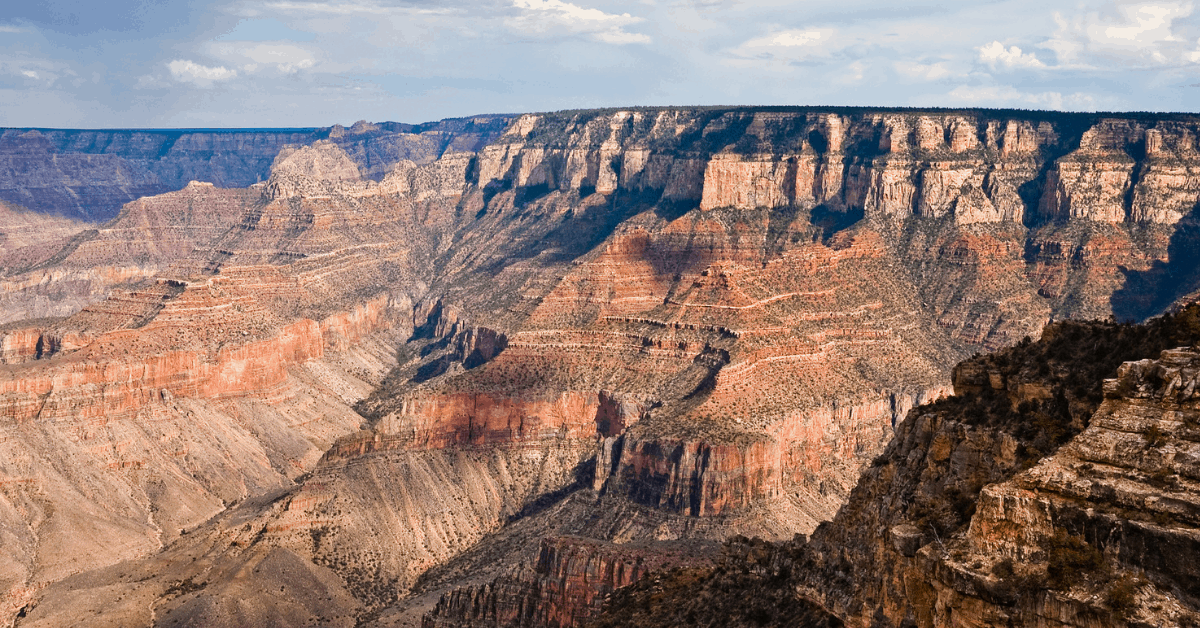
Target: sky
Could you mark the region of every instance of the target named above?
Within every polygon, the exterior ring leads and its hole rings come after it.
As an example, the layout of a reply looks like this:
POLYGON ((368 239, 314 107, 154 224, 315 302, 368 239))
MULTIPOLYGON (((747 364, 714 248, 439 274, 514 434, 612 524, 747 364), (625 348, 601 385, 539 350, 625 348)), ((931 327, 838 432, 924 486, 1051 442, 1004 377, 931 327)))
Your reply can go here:
POLYGON ((0 126, 77 128, 282 127, 348 125, 357 120, 416 122, 480 114, 644 105, 760 105, 986 107, 1091 111, 1197 111, 1200 107, 1200 10, 1190 2, 1065 2, 1057 0, 941 1, 827 0, 479 0, 54 0, 7 3, 0 16, 0 126))

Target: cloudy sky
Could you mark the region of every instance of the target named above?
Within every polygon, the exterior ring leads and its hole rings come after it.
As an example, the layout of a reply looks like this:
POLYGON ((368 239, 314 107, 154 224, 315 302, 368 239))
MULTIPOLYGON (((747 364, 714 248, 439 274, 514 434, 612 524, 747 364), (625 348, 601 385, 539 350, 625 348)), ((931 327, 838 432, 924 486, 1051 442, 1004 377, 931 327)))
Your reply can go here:
POLYGON ((884 0, 478 0, 53 0, 6 3, 0 26, 0 126, 91 127, 231 127, 324 126, 358 120, 416 122, 470 114, 634 105, 759 104, 1004 107, 1076 110, 1200 111, 1200 11, 1190 2, 1066 2, 1058 0, 916 1, 901 4, 884 0))

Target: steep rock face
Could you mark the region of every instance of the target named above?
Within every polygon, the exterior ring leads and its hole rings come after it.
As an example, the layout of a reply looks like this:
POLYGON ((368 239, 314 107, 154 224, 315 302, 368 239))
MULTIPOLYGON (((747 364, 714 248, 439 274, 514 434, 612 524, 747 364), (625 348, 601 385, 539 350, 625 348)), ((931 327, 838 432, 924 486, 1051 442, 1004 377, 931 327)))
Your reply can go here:
POLYGON ((955 370, 955 396, 913 410, 884 453, 871 465, 838 515, 811 536, 776 545, 755 540, 718 569, 694 574, 660 574, 661 585, 651 590, 641 584, 614 598, 594 625, 793 625, 798 614, 785 609, 816 603, 815 623, 835 619, 851 626, 1057 626, 1194 625, 1198 617, 1195 584, 1195 489, 1192 468, 1195 373, 1200 355, 1193 349, 1164 350, 1157 360, 1146 359, 1112 368, 1124 356, 1154 353, 1161 347, 1200 339, 1200 307, 1141 327, 1064 323, 1049 326, 1041 341, 961 363, 955 370), (701 608, 725 608, 726 615, 695 620, 701 608), (779 601, 768 608, 745 602, 746 597, 779 601), (1101 375, 1116 370, 1117 378, 1102 382, 1101 375), (651 595, 661 611, 646 609, 651 595), (756 574, 742 581, 729 574, 756 574))
POLYGON ((339 125, 322 129, 86 131, 62 130, 5 129, 0 137, 0 199, 42 213, 68 216, 93 222, 104 222, 114 217, 121 206, 138 198, 180 189, 193 180, 207 181, 223 188, 246 187, 266 179, 278 154, 287 147, 305 145, 324 139, 343 147, 367 178, 377 181, 402 159, 423 163, 434 159, 447 149, 473 151, 501 131, 508 122, 503 115, 416 125, 389 123, 374 125, 361 122, 347 129, 339 125))
POLYGON ((238 500, 291 484, 291 479, 313 467, 337 437, 359 430, 363 419, 348 407, 367 393, 392 364, 389 302, 377 299, 343 315, 274 326, 265 323, 252 297, 216 282, 184 289, 165 286, 148 318, 140 310, 90 309, 38 333, 37 354, 20 356, 25 363, 0 367, 4 423, 0 428, 5 492, 2 517, 13 536, 5 544, 9 564, 2 574, 6 613, 20 608, 40 588, 67 575, 151 552, 238 500), (74 336, 58 331, 78 323, 96 335, 74 336), (121 319, 142 321, 130 329, 121 319))
MULTIPOLYGON (((921 231, 943 244, 1006 232, 1006 264, 986 283, 969 274, 947 291, 931 285, 920 293, 949 328, 962 328, 961 339, 995 348, 1033 334, 1052 316, 1145 316, 1165 306, 1160 295, 1145 300, 1142 274, 1169 260, 1177 222, 1200 202, 1194 178, 1197 133, 1194 119, 1107 119, 1083 116, 1049 116, 1022 120, 990 118, 987 114, 827 113, 796 111, 667 110, 527 117, 482 152, 479 162, 480 184, 525 189, 527 194, 574 189, 612 194, 662 194, 661 199, 697 203, 703 208, 810 208, 814 224, 830 229, 862 216, 892 222, 884 237, 913 273, 933 278, 959 272, 939 247, 910 249, 912 235, 921 231), (1005 287, 997 297, 945 299, 953 290, 964 296, 993 284, 1005 287), (1112 225, 1109 244, 1081 239, 1081 232, 1112 225)), ((992 257, 988 248, 971 252, 992 257)))
POLYGON ((1095 221, 1117 223, 1131 221, 1171 225, 1195 208, 1197 183, 1196 165, 1200 161, 1194 128, 1178 123, 1164 122, 1151 126, 1140 121, 1122 120, 1105 120, 1084 132, 1076 150, 1059 160, 1050 175, 1042 202, 1042 211, 1048 215, 1066 217, 1085 217, 1095 221))
POLYGON ((1196 621, 1196 598, 1188 558, 1179 562, 1155 553, 1158 546, 1189 556, 1195 541, 1187 469, 1188 384, 1194 355, 1187 351, 1166 351, 1160 360, 1126 363, 1104 387, 1105 401, 1099 405, 1099 382, 1062 368, 1074 359, 1080 372, 1086 362, 1052 347, 1085 340, 1109 345, 1105 359, 1196 337, 1195 308, 1150 330, 1100 328, 1090 335, 1068 325, 1046 330, 1049 347, 1032 363, 1012 354, 987 361, 968 361, 956 369, 955 388, 961 398, 994 399, 980 406, 946 402, 913 412, 887 451, 863 477, 850 502, 832 523, 816 532, 792 572, 800 590, 852 625, 977 625, 1124 625, 1128 620, 1185 626, 1196 621), (883 536, 866 542, 869 529, 887 530, 883 536), (843 574, 826 581, 835 569, 843 574))
POLYGON ((1187 626, 1200 621, 1200 574, 1196 573, 1198 511, 1195 460, 1197 415, 1195 374, 1200 357, 1194 350, 1169 350, 1158 359, 1125 363, 1115 379, 1104 382, 1107 400, 1093 416, 1087 429, 1061 450, 1007 482, 985 487, 965 537, 948 545, 950 556, 931 585, 934 601, 928 622, 935 625, 969 622, 1027 624, 1043 617, 1068 625, 1143 623, 1187 626), (1054 592, 1021 591, 1023 583, 1038 581, 1042 564, 1054 592), (1006 572, 1011 563, 1025 580, 1014 586, 991 574, 1006 572), (1073 573, 1072 561, 1097 564, 1094 574, 1073 573), (1004 603, 1016 596, 1015 609, 1004 603))
MULTIPOLYGON (((370 422, 330 446, 321 464, 333 488, 311 503, 261 504, 206 527, 196 551, 219 573, 208 592, 178 596, 180 620, 270 594, 285 608, 305 608, 306 590, 284 596, 225 583, 245 561, 294 561, 322 587, 335 580, 347 595, 318 617, 385 612, 423 573, 506 529, 510 517, 541 521, 547 507, 596 495, 596 511, 640 513, 604 529, 575 521, 565 532, 608 541, 721 538, 736 521, 740 532, 779 540, 813 528, 844 500, 862 465, 881 449, 908 408, 942 394, 953 362, 979 348, 1011 344, 1065 314, 1165 308, 1183 288, 1162 284, 1151 271, 1179 257, 1179 223, 1141 224, 1148 210, 1125 209, 1121 222, 1104 204, 1138 198, 1137 186, 1112 179, 1121 164, 1160 168, 1156 191, 1185 207, 1194 119, 1181 117, 1110 122, 1087 116, 958 112, 665 109, 547 114, 400 131, 364 124, 330 131, 318 144, 278 152, 267 184, 253 188, 232 222, 152 262, 163 283, 131 285, 65 321, 41 321, 8 328, 4 358, 27 373, 130 351, 131 357, 79 368, 116 375, 100 392, 78 386, 96 412, 120 414, 172 385, 270 402, 297 369, 323 363, 334 350, 355 352, 355 326, 376 320, 411 331, 395 369, 376 393, 356 406, 370 422), (247 522, 244 551, 225 552, 221 535, 247 522), (160 326, 189 317, 189 307, 212 311, 212 325, 160 326), (205 357, 176 382, 170 374, 191 352, 205 357), (169 359, 141 347, 162 338, 179 351, 169 359), (372 502, 384 487, 409 501, 372 502), (445 496, 428 509, 414 505, 421 494, 445 496), (253 362, 261 355, 281 357, 288 369, 253 362), (1154 137, 1154 159, 1138 151, 1154 137), (359 306, 384 302, 375 315, 359 306)), ((91 582, 54 589, 54 596, 113 601, 91 582)), ((180 593, 158 576, 139 589, 139 602, 180 593)), ((30 414, 38 394, 14 390, 14 411, 30 414)), ((184 568, 178 581, 210 582, 184 568)))
POLYGON ((611 473, 613 479, 607 490, 618 492, 637 502, 696 516, 714 516, 751 507, 754 503, 773 502, 789 496, 803 503, 798 529, 810 529, 820 518, 821 510, 839 502, 853 479, 862 452, 874 450, 888 440, 890 428, 913 406, 944 393, 934 388, 925 394, 905 395, 844 407, 822 408, 796 413, 769 427, 766 434, 757 436, 752 432, 716 439, 677 439, 653 433, 650 428, 635 430, 616 441, 620 448, 600 460, 597 486, 611 473))
POLYGON ((704 566, 711 560, 682 544, 656 544, 651 549, 633 544, 620 545, 573 537, 542 539, 537 563, 531 568, 524 566, 483 586, 458 589, 441 599, 435 608, 422 622, 423 628, 442 628, 476 626, 544 626, 563 627, 580 625, 598 612, 605 597, 617 589, 632 584, 649 572, 661 570, 665 567, 685 568, 704 566))

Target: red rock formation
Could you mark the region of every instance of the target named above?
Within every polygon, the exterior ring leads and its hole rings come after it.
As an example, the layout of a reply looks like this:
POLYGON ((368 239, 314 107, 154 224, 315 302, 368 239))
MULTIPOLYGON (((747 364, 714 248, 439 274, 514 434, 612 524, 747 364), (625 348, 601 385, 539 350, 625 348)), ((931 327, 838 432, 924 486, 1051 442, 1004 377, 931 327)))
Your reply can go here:
MULTIPOLYGON (((211 450, 299 429, 308 445, 267 447, 247 458, 285 469, 312 469, 314 441, 328 446, 320 469, 330 490, 307 486, 283 505, 251 514, 262 536, 245 538, 247 552, 283 548, 303 563, 327 565, 374 612, 408 590, 420 573, 449 559, 515 517, 583 488, 640 513, 600 537, 651 538, 661 533, 685 539, 737 519, 749 533, 778 538, 811 529, 843 500, 862 465, 887 443, 893 426, 912 404, 940 394, 958 357, 1036 336, 1046 320, 1072 314, 1107 315, 1128 302, 1152 310, 1169 289, 1143 299, 1125 278, 1159 267, 1178 240, 1173 216, 1188 211, 1195 121, 1180 116, 1157 123, 973 113, 841 112, 706 109, 579 112, 520 117, 486 147, 431 132, 408 133, 376 168, 380 128, 331 129, 328 141, 279 153, 269 183, 244 192, 198 186, 129 205, 116 227, 82 239, 54 266, 8 279, 24 308, 68 281, 82 281, 72 255, 103 272, 112 296, 63 320, 8 327, 4 347, 8 409, 21 426, 48 426, 77 417, 135 422, 178 404, 220 405, 225 419, 247 416, 228 407, 303 405, 315 414, 333 406, 336 422, 256 428, 211 450), (414 330, 385 386, 358 407, 371 422, 351 425, 343 403, 361 399, 360 386, 320 375, 394 325, 405 332, 414 330), (146 263, 126 268, 99 264, 110 240, 139 253, 146 263), (189 229, 170 220, 214 207, 213 222, 189 229), (110 287, 153 274, 167 282, 110 287)), ((121 473, 173 468, 117 439, 92 454, 121 473)), ((256 491, 282 482, 259 478, 256 491)))
POLYGON ((648 573, 666 568, 707 566, 712 558, 680 544, 620 545, 575 537, 543 538, 534 568, 522 567, 485 585, 458 589, 444 596, 422 622, 423 628, 445 628, 475 626, 547 626, 554 627, 579 626, 598 613, 607 595, 642 578, 648 573))

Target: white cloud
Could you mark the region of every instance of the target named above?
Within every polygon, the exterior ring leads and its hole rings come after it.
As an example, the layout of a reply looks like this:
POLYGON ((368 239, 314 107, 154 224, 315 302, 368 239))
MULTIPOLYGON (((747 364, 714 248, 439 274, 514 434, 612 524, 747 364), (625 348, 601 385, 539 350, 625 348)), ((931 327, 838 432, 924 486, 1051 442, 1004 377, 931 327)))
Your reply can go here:
POLYGON ((579 22, 620 22, 634 19, 627 13, 619 16, 614 14, 607 14, 597 9, 588 9, 558 0, 513 0, 514 7, 538 11, 552 12, 567 20, 579 22))
POLYGON ((829 32, 818 30, 789 30, 775 33, 763 37, 752 39, 741 45, 747 48, 762 48, 808 46, 816 45, 828 37, 829 32))
POLYGON ((1000 41, 993 41, 987 45, 977 48, 980 60, 994 69, 1000 66, 1008 68, 1042 68, 1047 67, 1032 53, 1023 53, 1021 49, 1015 45, 1006 49, 1000 41))
POLYGON ((1012 86, 997 85, 985 86, 974 86, 960 85, 945 95, 949 101, 974 105, 999 106, 1019 105, 1056 110, 1096 110, 1096 100, 1091 94, 1077 93, 1065 95, 1056 91, 1034 92, 1023 92, 1012 86))
POLYGON ((586 8, 559 0, 513 0, 512 7, 523 10, 518 16, 506 19, 505 23, 511 28, 528 35, 584 34, 597 41, 612 44, 651 43, 652 39, 647 35, 625 31, 624 27, 644 20, 628 13, 618 14, 609 14, 598 9, 586 8))
MULTIPOLYGON (((1119 7, 1123 17, 1124 25, 1103 27, 1103 39, 1128 41, 1141 45, 1150 44, 1161 41, 1172 41, 1171 24, 1174 19, 1190 15, 1192 8, 1191 3, 1154 3, 1119 7)), ((1089 28, 1089 34, 1094 39, 1099 40, 1100 27, 1089 28)))
POLYGON ((794 29, 775 32, 748 40, 728 51, 734 56, 744 59, 771 59, 792 60, 799 59, 822 53, 833 38, 835 32, 831 29, 794 29))
MULTIPOLYGON (((298 11, 341 15, 366 14, 382 14, 391 12, 390 8, 368 3, 357 3, 353 2, 345 3, 301 2, 277 2, 266 4, 266 8, 292 12, 298 11)), ((253 15, 259 15, 255 11, 253 15)))
POLYGON ((35 71, 29 70, 21 71, 21 74, 27 77, 35 80, 39 78, 39 74, 35 71))
POLYGON ((610 30, 599 32, 592 35, 593 38, 601 42, 620 45, 636 43, 645 44, 649 44, 653 41, 649 36, 644 34, 627 32, 620 29, 610 29, 610 30))
POLYGON ((846 67, 847 72, 841 75, 842 81, 848 83, 863 81, 867 68, 866 64, 861 61, 854 61, 846 67))
POLYGON ((902 75, 911 78, 931 81, 950 76, 951 72, 947 66, 947 62, 940 62, 929 64, 924 64, 915 62, 899 61, 894 64, 896 71, 902 75))
POLYGON ((1193 5, 1189 2, 1141 2, 1118 2, 1105 12, 1094 11, 1067 16, 1055 12, 1054 18, 1059 28, 1044 46, 1055 51, 1059 58, 1059 66, 1070 65, 1076 68, 1103 69, 1131 68, 1161 65, 1189 61, 1190 53, 1177 33, 1178 21, 1193 14, 1193 5))
POLYGON ((237 77, 236 70, 228 69, 223 66, 209 67, 198 64, 188 60, 181 60, 177 59, 168 63, 167 67, 176 80, 183 82, 191 82, 205 87, 216 81, 228 80, 237 77))
POLYGON ((244 72, 253 73, 263 66, 273 67, 281 72, 288 74, 313 67, 316 62, 312 53, 304 47, 287 43, 271 42, 254 43, 248 42, 219 42, 207 46, 206 52, 233 65, 241 67, 244 72))
POLYGON ((0 33, 21 33, 26 32, 25 29, 18 27, 10 25, 4 25, 0 24, 0 33))

